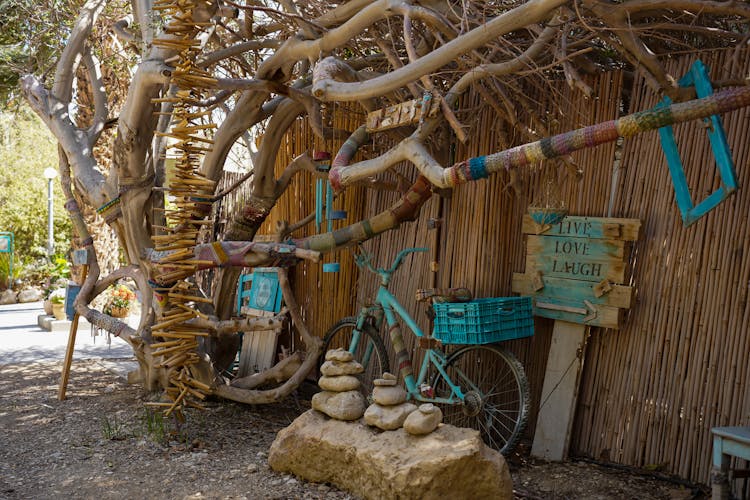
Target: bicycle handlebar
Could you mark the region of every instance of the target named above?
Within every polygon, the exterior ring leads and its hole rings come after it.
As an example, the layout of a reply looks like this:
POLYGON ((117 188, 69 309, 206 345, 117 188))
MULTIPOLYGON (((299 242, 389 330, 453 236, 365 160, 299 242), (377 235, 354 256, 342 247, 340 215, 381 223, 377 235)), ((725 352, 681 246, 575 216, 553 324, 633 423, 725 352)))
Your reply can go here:
POLYGON ((422 247, 418 247, 414 248, 408 248, 400 251, 397 255, 392 266, 388 269, 380 268, 376 268, 371 264, 372 256, 365 252, 359 254, 355 254, 354 259, 357 266, 361 268, 364 267, 377 274, 387 281, 389 280, 389 276, 394 273, 397 268, 401 265, 403 259, 407 254, 415 252, 427 252, 430 248, 422 247))
POLYGON ((417 247, 415 248, 408 248, 403 250, 398 253, 391 268, 388 271, 389 274, 392 274, 400 266, 403 259, 407 254, 414 252, 427 252, 430 248, 422 247, 417 247))

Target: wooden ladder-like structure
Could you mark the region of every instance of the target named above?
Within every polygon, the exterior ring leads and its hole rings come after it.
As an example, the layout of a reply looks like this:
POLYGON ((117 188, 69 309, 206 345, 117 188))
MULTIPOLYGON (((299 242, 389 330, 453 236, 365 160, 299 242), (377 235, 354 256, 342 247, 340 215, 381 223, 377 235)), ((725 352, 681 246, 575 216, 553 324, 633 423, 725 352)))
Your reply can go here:
POLYGON ((205 132, 217 127, 214 123, 198 122, 203 117, 210 116, 210 111, 194 112, 193 107, 217 82, 210 74, 197 66, 196 59, 200 52, 200 41, 196 38, 210 22, 194 22, 193 17, 194 10, 211 5, 201 0, 164 0, 156 2, 154 8, 162 11, 171 18, 162 36, 154 41, 154 45, 177 51, 177 61, 171 79, 177 90, 173 96, 155 99, 159 103, 173 103, 173 125, 169 132, 161 134, 174 141, 173 148, 180 152, 167 192, 174 197, 176 209, 166 211, 166 227, 162 227, 162 234, 154 235, 155 250, 159 256, 156 294, 161 310, 152 329, 152 336, 159 341, 151 345, 153 358, 162 358, 158 366, 168 368, 169 384, 165 391, 168 401, 148 404, 163 407, 165 416, 173 414, 180 420, 184 420, 183 407, 203 407, 200 403, 210 390, 209 386, 195 379, 190 369, 200 361, 198 353, 199 337, 208 337, 208 332, 190 323, 196 317, 207 317, 196 308, 198 302, 212 303, 212 299, 202 296, 197 286, 185 279, 193 276, 203 262, 196 259, 195 248, 201 227, 211 222, 205 220, 205 215, 210 212, 215 183, 200 174, 199 170, 201 157, 211 149, 212 143, 205 132))

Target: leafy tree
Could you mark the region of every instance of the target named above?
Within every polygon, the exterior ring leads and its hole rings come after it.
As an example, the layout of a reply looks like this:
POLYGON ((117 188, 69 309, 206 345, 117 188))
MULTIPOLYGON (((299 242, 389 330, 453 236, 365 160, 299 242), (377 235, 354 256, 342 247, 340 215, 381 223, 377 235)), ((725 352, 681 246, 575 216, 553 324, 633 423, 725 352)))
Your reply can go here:
POLYGON ((43 4, 30 0, 0 0, 0 103, 7 104, 14 103, 19 91, 18 80, 19 74, 30 73, 46 76, 52 74, 56 62, 70 34, 71 28, 82 2, 75 0, 51 0, 43 4))
MULTIPOLYGON (((265 1, 221 2, 210 0, 135 0, 126 5, 99 0, 84 2, 51 78, 39 74, 45 66, 29 58, 33 43, 53 51, 57 37, 69 28, 52 29, 52 39, 39 33, 55 18, 49 12, 28 32, 13 23, 11 48, 28 59, 24 67, 37 72, 21 79, 24 95, 59 141, 61 182, 73 222, 90 252, 90 274, 76 301, 76 310, 93 323, 130 341, 141 364, 141 377, 146 387, 164 389, 170 412, 208 393, 248 403, 271 402, 290 393, 316 363, 321 342, 306 330, 282 272, 282 287, 293 318, 307 345, 295 374, 277 389, 257 390, 228 385, 219 374, 233 359, 239 344, 236 332, 268 327, 267 320, 230 319, 232 299, 240 267, 266 265, 281 258, 287 265, 372 238, 414 218, 434 188, 451 188, 487 175, 513 173, 528 162, 565 151, 549 141, 493 164, 440 165, 443 131, 465 142, 469 139, 453 108, 462 93, 474 88, 491 105, 515 144, 544 137, 555 110, 548 117, 527 99, 529 87, 546 89, 553 104, 560 81, 591 95, 584 73, 617 67, 644 72, 653 89, 679 102, 691 98, 691 91, 680 89, 659 58, 692 47, 741 47, 747 38, 750 4, 740 1, 669 0, 514 0, 465 2, 434 0, 265 1), (327 177, 339 192, 357 183, 370 188, 395 188, 380 177, 400 163, 412 169, 401 181, 402 197, 393 207, 332 234, 296 238, 311 218, 280 226, 277 238, 289 245, 253 243, 256 232, 300 171, 323 177, 308 154, 298 157, 280 175, 274 168, 283 135, 303 116, 322 139, 350 137, 327 177), (332 108, 351 105, 366 113, 409 100, 438 103, 436 112, 382 133, 395 145, 390 149, 374 147, 361 161, 352 161, 357 147, 371 140, 364 126, 356 130, 333 130, 328 119, 332 108), (219 193, 214 190, 232 149, 250 147, 249 196, 214 243, 203 228, 212 222, 210 204, 219 193), (89 307, 93 298, 122 276, 134 279, 144 299, 143 318, 136 330, 89 307), (94 252, 78 206, 98 209, 120 236, 127 266, 100 280, 100 256, 94 252), (203 268, 217 268, 210 299, 191 276, 203 268), (166 187, 166 149, 178 152, 177 170, 166 187), (166 189, 173 195, 175 211, 164 211, 166 189)), ((593 145, 588 136, 577 147, 593 145)), ((276 366, 273 378, 285 371, 276 366)), ((734 83, 744 84, 743 74, 734 83)))
MULTIPOLYGON (((58 161, 56 140, 38 117, 31 112, 26 105, 13 112, 0 113, 0 163, 3 167, 0 171, 0 230, 13 232, 15 236, 15 251, 18 269, 46 260, 48 231, 47 195, 48 183, 43 174, 45 168, 55 167, 58 161)), ((71 222, 63 206, 64 200, 60 183, 53 180, 53 219, 55 246, 55 253, 64 255, 70 247, 71 222)))

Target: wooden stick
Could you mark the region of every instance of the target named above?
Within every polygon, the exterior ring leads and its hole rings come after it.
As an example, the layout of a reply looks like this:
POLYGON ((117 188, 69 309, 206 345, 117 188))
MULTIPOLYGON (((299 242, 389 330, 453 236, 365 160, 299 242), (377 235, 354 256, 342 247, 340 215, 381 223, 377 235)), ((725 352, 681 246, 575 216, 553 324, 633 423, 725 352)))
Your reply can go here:
MULTIPOLYGON (((61 401, 65 400, 66 396, 66 391, 69 378, 77 331, 79 320, 79 314, 76 310, 70 328, 68 342, 65 355, 58 394, 58 400, 61 401)), ((82 267, 82 282, 85 282, 88 271, 88 265, 84 264, 82 267)))

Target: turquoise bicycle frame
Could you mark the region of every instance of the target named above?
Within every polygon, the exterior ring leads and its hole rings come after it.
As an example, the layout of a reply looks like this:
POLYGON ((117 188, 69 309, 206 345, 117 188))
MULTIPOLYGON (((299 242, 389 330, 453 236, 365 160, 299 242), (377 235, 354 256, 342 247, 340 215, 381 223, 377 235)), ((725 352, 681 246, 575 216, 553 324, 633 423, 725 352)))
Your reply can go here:
MULTIPOLYGON (((376 297, 376 304, 368 307, 363 307, 358 317, 356 328, 352 335, 350 350, 354 354, 362 336, 361 332, 365 326, 366 318, 371 317, 375 318, 375 327, 379 333, 384 314, 392 344, 396 352, 396 361, 398 365, 398 372, 403 374, 406 387, 409 398, 422 402, 449 404, 463 403, 465 397, 459 386, 455 385, 444 369, 446 358, 442 351, 430 348, 425 350, 425 354, 420 370, 418 378, 414 378, 410 356, 406 352, 397 315, 403 320, 406 326, 418 337, 426 336, 415 321, 387 288, 381 284, 376 297), (423 396, 420 389, 427 376, 428 366, 433 364, 451 390, 450 397, 423 396)), ((363 367, 368 365, 374 347, 371 343, 366 348, 362 361, 363 367)))

